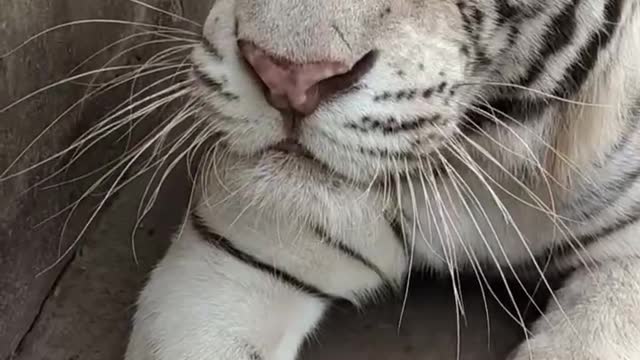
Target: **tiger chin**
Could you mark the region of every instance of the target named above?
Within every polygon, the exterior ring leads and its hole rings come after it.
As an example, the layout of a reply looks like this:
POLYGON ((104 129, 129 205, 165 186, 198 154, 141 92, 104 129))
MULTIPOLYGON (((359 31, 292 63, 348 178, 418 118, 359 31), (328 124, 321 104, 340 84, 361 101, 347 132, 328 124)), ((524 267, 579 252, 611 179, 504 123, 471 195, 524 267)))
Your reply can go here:
POLYGON ((529 336, 510 356, 510 360, 589 360, 640 359, 640 3, 635 0, 270 0, 216 0, 204 25, 202 40, 191 55, 194 103, 199 104, 198 120, 216 141, 203 164, 191 212, 139 297, 126 360, 293 360, 332 302, 344 299, 359 306, 388 291, 401 291, 411 269, 432 269, 439 273, 466 272, 481 279, 479 272, 498 281, 533 279, 550 288, 548 276, 561 275, 565 280, 554 291, 544 315, 531 325, 529 336))

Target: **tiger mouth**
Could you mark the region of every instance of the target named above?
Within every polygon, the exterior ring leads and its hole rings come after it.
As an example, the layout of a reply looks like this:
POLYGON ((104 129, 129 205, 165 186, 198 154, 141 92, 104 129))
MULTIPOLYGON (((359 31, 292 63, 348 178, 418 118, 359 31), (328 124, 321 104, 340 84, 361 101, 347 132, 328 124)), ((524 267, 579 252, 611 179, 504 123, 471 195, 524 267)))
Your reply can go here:
POLYGON ((272 151, 303 158, 314 161, 314 162, 318 162, 315 156, 310 152, 302 145, 298 142, 294 140, 290 139, 286 139, 268 147, 267 151, 272 151))
POLYGON ((265 153, 275 153, 284 155, 292 159, 297 159, 309 164, 318 169, 326 173, 329 173, 336 177, 343 178, 343 177, 335 172, 328 164, 321 160, 304 147, 304 146, 294 139, 286 139, 268 147, 265 151, 265 153))

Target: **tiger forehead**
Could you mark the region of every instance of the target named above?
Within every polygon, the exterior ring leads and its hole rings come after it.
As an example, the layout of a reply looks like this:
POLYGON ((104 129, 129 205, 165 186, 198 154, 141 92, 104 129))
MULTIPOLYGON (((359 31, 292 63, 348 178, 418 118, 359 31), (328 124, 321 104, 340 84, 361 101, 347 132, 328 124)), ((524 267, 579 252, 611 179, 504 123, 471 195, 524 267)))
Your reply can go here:
POLYGON ((238 36, 270 50, 277 55, 301 61, 314 59, 348 61, 360 57, 372 49, 381 47, 379 43, 383 38, 389 46, 393 46, 393 35, 411 28, 416 32, 424 35, 441 36, 452 33, 452 23, 460 28, 460 13, 455 1, 449 0, 305 0, 237 0, 235 10, 238 23, 238 36))

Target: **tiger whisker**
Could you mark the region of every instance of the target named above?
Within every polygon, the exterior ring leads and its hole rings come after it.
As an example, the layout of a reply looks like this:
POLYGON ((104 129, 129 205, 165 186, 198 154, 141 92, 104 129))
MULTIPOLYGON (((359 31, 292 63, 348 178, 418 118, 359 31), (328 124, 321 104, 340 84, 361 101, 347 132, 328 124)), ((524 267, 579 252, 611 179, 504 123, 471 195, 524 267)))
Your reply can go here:
MULTIPOLYGON (((483 178, 494 184, 499 189, 517 201, 521 203, 545 214, 554 225, 554 230, 561 230, 561 234, 567 239, 569 239, 569 245, 575 250, 572 239, 576 239, 574 233, 564 222, 571 219, 561 218, 548 207, 543 200, 538 197, 528 186, 514 176, 505 168, 489 153, 479 144, 462 133, 461 137, 469 144, 488 160, 495 165, 516 184, 533 200, 538 204, 538 206, 531 204, 504 187, 504 186, 494 179, 481 167, 477 167, 478 171, 482 172, 486 177, 483 178)), ((577 253, 584 266, 590 271, 591 267, 581 254, 577 253)), ((470 164, 468 162, 464 164, 470 164)))
MULTIPOLYGON (((478 222, 465 198, 460 191, 460 187, 457 184, 461 185, 464 191, 472 200, 486 222, 492 235, 499 244, 500 240, 498 234, 487 212, 475 193, 455 168, 449 162, 441 153, 439 155, 446 171, 455 177, 446 177, 452 180, 452 184, 456 190, 463 205, 464 210, 466 211, 473 223, 490 256, 490 258, 494 263, 506 288, 510 291, 506 276, 503 271, 499 262, 478 222)), ((486 281, 483 271, 478 259, 473 252, 465 245, 464 240, 460 237, 460 243, 467 256, 471 258, 472 263, 476 263, 481 274, 486 281)), ((511 292, 510 295, 512 304, 518 313, 516 318, 505 308, 514 319, 525 328, 524 318, 519 312, 515 298, 511 292)), ((491 289, 490 285, 487 281, 487 286, 491 289)), ((526 288, 521 287, 526 293, 526 288)), ((501 301, 496 296, 496 300, 501 301)), ((513 273, 517 276, 517 273, 513 273)))
MULTIPOLYGON (((427 178, 435 198, 439 219, 443 220, 440 222, 443 226, 443 231, 439 230, 438 222, 434 215, 434 221, 438 237, 450 276, 454 299, 456 314, 456 358, 460 359, 461 353, 461 320, 466 320, 466 313, 464 307, 461 284, 459 274, 459 270, 456 265, 458 262, 455 247, 455 238, 457 237, 458 241, 462 243, 462 237, 457 227, 455 226, 456 222, 453 218, 448 206, 445 202, 440 191, 436 189, 436 180, 431 176, 427 178)), ((428 200, 428 196, 425 191, 424 196, 428 200)), ((457 216, 457 212, 453 208, 454 214, 457 216)), ((436 155, 441 156, 436 150, 436 155)))
MULTIPOLYGON (((465 193, 471 197, 475 205, 481 212, 483 217, 489 226, 496 240, 499 241, 496 230, 491 223, 490 219, 476 195, 469 187, 454 167, 447 163, 445 166, 455 177, 451 177, 452 183, 465 209, 472 221, 490 255, 491 260, 496 264, 499 277, 505 286, 515 314, 507 307, 496 293, 483 270, 479 260, 472 250, 467 247, 463 241, 459 242, 471 263, 472 269, 477 280, 485 303, 485 315, 487 320, 488 332, 488 336, 491 337, 490 323, 485 291, 485 285, 487 290, 500 307, 504 310, 506 314, 520 326, 526 339, 533 335, 531 331, 527 328, 524 318, 524 311, 519 310, 517 302, 504 273, 499 263, 495 254, 491 248, 486 237, 480 228, 480 226, 458 185, 460 184, 465 193)), ((521 286, 522 290, 528 294, 526 288, 521 286)), ((543 319, 547 317, 541 312, 543 319)))
MULTIPOLYGON (((485 156, 492 156, 492 163, 505 175, 511 180, 518 184, 528 195, 532 196, 532 199, 536 201, 539 205, 533 204, 515 194, 511 191, 507 189, 492 177, 488 177, 489 180, 494 183, 503 191, 504 191, 524 205, 538 211, 547 214, 550 218, 562 220, 564 221, 577 223, 580 221, 561 216, 554 209, 554 205, 548 206, 525 184, 515 176, 498 160, 494 158, 487 150, 476 143, 474 147, 478 152, 478 154, 485 156)), ((549 201, 553 201, 553 193, 549 188, 549 183, 545 181, 551 200, 549 201)), ((498 140, 493 139, 490 141, 494 142, 498 140)), ((466 138, 466 136, 462 135, 461 136, 466 138)))
MULTIPOLYGON (((117 130, 117 127, 124 125, 129 119, 120 120, 120 124, 114 124, 115 129, 100 129, 104 131, 91 134, 98 136, 89 144, 84 146, 84 142, 78 142, 71 146, 83 146, 78 152, 74 154, 74 158, 68 161, 66 164, 53 174, 35 184, 34 187, 39 185, 47 181, 51 178, 59 174, 66 169, 68 169, 77 159, 112 132, 117 130)), ((77 178, 69 180, 56 184, 45 187, 44 189, 55 187, 74 182, 92 175, 116 163, 121 158, 117 158, 110 161, 106 164, 83 175, 77 178)), ((168 102, 167 103, 180 98, 183 94, 176 94, 176 96, 168 98, 168 102)))
POLYGON ((76 159, 83 144, 93 138, 103 138, 117 130, 123 126, 129 124, 134 127, 148 115, 156 110, 160 107, 188 94, 190 89, 190 81, 185 81, 169 87, 156 94, 143 99, 122 109, 114 114, 103 120, 97 125, 74 143, 78 150, 72 159, 76 159), (135 109, 135 112, 130 112, 128 116, 116 121, 113 121, 133 109, 135 109), (155 100, 147 104, 150 100, 155 100), (157 100, 153 99, 160 98, 157 100))
MULTIPOLYGON (((184 49, 185 50, 191 49, 191 47, 182 48, 182 46, 178 46, 174 47, 171 47, 160 52, 150 58, 138 71, 142 71, 148 64, 152 64, 156 61, 164 60, 166 57, 173 56, 173 54, 178 53, 184 49)), ((134 74, 133 79, 131 85, 131 89, 128 102, 131 103, 135 97, 141 94, 141 92, 136 93, 135 88, 139 77, 134 74)), ((180 65, 176 70, 173 77, 174 78, 181 74, 180 69, 185 66, 188 61, 189 57, 187 55, 180 64, 180 65)), ((126 135, 127 137, 127 144, 126 149, 131 141, 133 128, 133 124, 130 124, 129 130, 126 135)), ((142 92, 146 91, 143 88, 142 92)), ((138 121, 140 121, 145 118, 143 118, 138 121)), ((171 77, 166 78, 170 79, 171 77)))
MULTIPOLYGON (((463 239, 459 235, 460 244, 470 262, 471 267, 479 286, 480 291, 483 302, 487 327, 488 344, 491 344, 491 323, 489 313, 489 307, 486 292, 480 274, 485 279, 485 283, 495 300, 499 303, 512 319, 518 321, 518 318, 511 313, 497 296, 484 275, 479 261, 473 252, 466 245, 463 239)), ((469 208, 457 185, 457 181, 460 181, 466 185, 464 181, 455 170, 445 161, 444 166, 446 167, 448 172, 452 170, 459 179, 451 178, 453 186, 464 205, 465 209, 472 220, 476 229, 481 236, 484 236, 480 229, 475 217, 469 208)), ((443 186, 446 186, 443 181, 443 186)))
MULTIPOLYGON (((435 214, 432 203, 428 195, 427 187, 425 183, 425 179, 429 179, 430 188, 432 192, 434 188, 433 183, 436 181, 433 176, 433 169, 430 162, 431 158, 430 157, 425 161, 429 168, 425 169, 422 161, 418 163, 418 171, 420 183, 422 189, 424 202, 427 212, 424 218, 427 222, 427 233, 431 234, 435 225, 438 236, 441 236, 439 229, 436 222, 431 220, 435 219, 435 214)), ((431 250, 436 258, 444 263, 447 261, 444 257, 440 256, 428 239, 431 238, 425 232, 419 221, 418 224, 418 229, 425 245, 431 250)))
POLYGON ((53 83, 39 89, 11 103, 0 109, 0 113, 5 112, 26 101, 40 94, 56 87, 70 82, 74 80, 89 76, 97 73, 101 73, 111 71, 115 71, 122 70, 139 68, 139 65, 119 65, 121 66, 116 66, 94 70, 88 71, 81 74, 75 75, 53 83))
MULTIPOLYGON (((24 174, 55 159, 65 155, 70 151, 81 146, 83 142, 88 140, 92 137, 89 135, 95 135, 100 133, 95 131, 96 129, 91 130, 84 135, 67 148, 22 170, 9 174, 9 172, 15 165, 47 132, 76 107, 80 105, 85 99, 84 97, 73 104, 54 120, 31 141, 13 161, 0 175, 0 182, 8 180, 24 174)), ((115 87, 127 82, 126 81, 114 84, 115 87)), ((94 96, 99 91, 100 90, 96 90, 96 93, 92 93, 87 96, 94 96)), ((61 171, 56 171, 53 176, 57 175, 61 171)))
POLYGON ((157 7, 144 2, 139 0, 129 0, 130 2, 155 11, 172 17, 174 18, 195 26, 195 27, 199 29, 203 26, 197 22, 194 21, 179 15, 163 9, 157 7))
MULTIPOLYGON (((414 266, 415 244, 415 236, 416 218, 414 215, 412 222, 411 239, 409 242, 409 256, 407 268, 408 269, 407 273, 405 289, 400 315, 397 327, 399 332, 401 327, 408 299, 411 280, 411 273, 414 266)), ((394 161, 394 165, 396 165, 396 177, 397 194, 401 217, 402 219, 401 223, 404 228, 405 219, 402 215, 403 208, 401 199, 402 197, 401 188, 402 180, 400 176, 400 172, 398 171, 396 161, 394 161)), ((415 213, 417 213, 417 208, 415 196, 410 181, 408 181, 411 198, 411 206, 415 213)), ((405 169, 404 174, 408 174, 408 168, 405 162, 405 169)), ((406 236, 404 240, 406 244, 406 236)))
MULTIPOLYGON (((183 44, 170 47, 156 54, 143 64, 135 64, 137 70, 133 70, 131 73, 141 72, 151 67, 155 67, 162 64, 178 64, 173 62, 174 59, 169 56, 185 51, 191 50, 193 46, 183 44), (165 62, 161 62, 162 59, 165 62)), ((169 44, 177 42, 176 40, 168 40, 162 39, 160 40, 153 40, 137 44, 122 51, 114 56, 101 66, 102 68, 107 67, 123 56, 130 52, 143 47, 148 46, 162 44, 169 44)), ((72 83, 85 86, 88 88, 108 84, 113 80, 101 83, 96 82, 102 73, 94 74, 94 75, 90 82, 86 83, 75 81, 72 83)))
MULTIPOLYGON (((454 294, 458 311, 464 311, 459 307, 460 299, 458 288, 455 281, 456 277, 454 266, 455 260, 451 256, 455 256, 452 251, 452 233, 457 233, 457 229, 453 226, 453 232, 449 227, 449 222, 445 221, 439 223, 445 228, 441 229, 437 221, 433 221, 435 228, 437 237, 440 241, 444 258, 441 258, 447 266, 449 272, 452 278, 453 284, 454 294), (444 239, 447 240, 445 245, 444 239)), ((451 218, 448 208, 441 197, 440 193, 437 189, 436 181, 434 177, 430 175, 421 177, 425 202, 431 213, 430 217, 434 219, 438 216, 442 219, 449 219, 452 224, 454 223, 451 218), (438 209, 438 215, 434 212, 424 184, 424 178, 428 178, 429 187, 437 203, 434 207, 438 209)), ((431 247, 427 240, 423 232, 423 237, 427 246, 431 247)), ((429 174, 434 174, 428 162, 430 171, 429 174)), ((422 171, 423 167, 419 167, 419 170, 422 171)))
MULTIPOLYGON (((513 135, 516 140, 526 149, 527 155, 519 153, 505 145, 480 126, 473 124, 469 124, 473 127, 473 131, 477 134, 488 140, 506 154, 514 157, 521 161, 521 164, 532 165, 534 169, 538 171, 542 176, 541 177, 548 183, 550 179, 554 184, 564 190, 568 190, 568 187, 560 180, 553 175, 544 167, 531 147, 523 138, 512 129, 498 119, 496 119, 496 124, 503 127, 513 135)), ((479 111, 484 115, 488 115, 490 114, 479 109, 472 109, 472 111, 479 111)), ((551 183, 547 185, 551 188, 551 183)), ((465 115, 464 117, 468 119, 465 115)))
MULTIPOLYGON (((562 236, 568 240, 571 247, 575 251, 583 265, 590 271, 591 267, 587 263, 582 256, 578 251, 573 244, 574 240, 581 248, 581 250, 585 250, 583 245, 579 243, 576 238, 574 233, 569 227, 564 224, 564 222, 575 222, 580 223, 579 221, 566 218, 567 217, 561 217, 555 214, 555 207, 553 203, 551 206, 550 213, 553 218, 549 218, 554 222, 554 230, 559 230, 558 225, 556 221, 561 221, 561 226, 566 230, 562 231, 562 236)), ((485 134, 485 137, 489 138, 493 141, 497 141, 492 138, 489 134, 485 134)), ((549 187, 548 190, 550 193, 550 198, 553 202, 553 196, 549 187)), ((499 123, 503 126, 508 128, 507 124, 499 123)), ((586 177, 583 178, 592 181, 586 177)), ((509 128, 512 132, 514 129, 509 128)), ((534 157, 536 155, 530 154, 534 157)), ((525 142, 523 139, 521 141, 525 142)), ((541 166, 543 165, 537 163, 541 166)))
MULTIPOLYGON (((143 144, 152 143, 155 139, 153 134, 149 134, 139 142, 143 144)), ((172 95, 159 101, 161 103, 165 101, 171 101, 185 95, 186 93, 180 94, 175 94, 172 98, 172 95)), ((126 160, 133 155, 129 154, 125 154, 119 159, 113 160, 121 164, 126 161, 126 160)), ((69 209, 69 207, 66 207, 52 217, 56 217, 59 214, 69 209)), ((166 124, 171 124, 171 119, 165 121, 166 124)), ((168 126, 161 125, 164 128, 168 128, 168 126)), ((44 223, 52 218, 49 218, 43 222, 44 223)), ((119 166, 113 166, 114 169, 119 166)), ((106 176, 102 179, 106 178, 106 176)))
MULTIPOLYGON (((171 143, 169 147, 164 146, 169 133, 164 133, 162 137, 157 142, 147 162, 158 157, 160 153, 165 153, 162 164, 156 167, 156 169, 143 193, 140 207, 138 209, 138 217, 139 221, 143 217, 140 212, 144 211, 146 213, 150 209, 149 205, 154 203, 154 200, 157 195, 159 187, 153 195, 154 199, 147 204, 146 209, 142 210, 142 204, 147 196, 150 186, 168 157, 176 153, 177 149, 183 145, 199 127, 203 120, 199 120, 189 126, 176 140, 171 143)), ((193 105, 197 102, 193 100, 186 103, 176 114, 171 117, 173 122, 181 122, 199 111, 193 105)), ((190 145, 184 152, 177 155, 175 159, 180 160, 193 148, 190 145)), ((196 149, 201 144, 201 140, 197 138, 192 141, 191 145, 196 145, 196 149)), ((165 172, 160 183, 164 182, 167 172, 165 172)), ((173 162, 169 168, 171 169, 175 166, 173 162)))
MULTIPOLYGON (((168 35, 171 32, 163 31, 146 31, 133 34, 113 42, 92 54, 82 61, 71 70, 69 71, 68 76, 72 76, 77 71, 100 55, 115 47, 128 41, 136 38, 154 35, 161 37, 164 40, 173 40, 177 42, 179 41, 187 43, 197 43, 197 41, 168 35)), ((114 55, 107 63, 107 64, 122 56, 123 53, 127 53, 131 51, 131 47, 130 47, 114 55)), ((148 46, 152 40, 141 43, 148 46)))
POLYGON ((128 74, 125 79, 114 84, 110 88, 122 85, 141 77, 176 69, 175 73, 159 79, 134 94, 130 95, 128 100, 115 107, 101 118, 99 119, 97 124, 95 125, 80 138, 79 141, 85 139, 88 135, 92 135, 106 126, 112 126, 111 122, 127 112, 130 112, 129 117, 122 120, 127 122, 127 119, 132 119, 133 110, 138 107, 149 101, 171 93, 174 90, 178 91, 186 85, 191 85, 191 80, 187 79, 169 86, 164 89, 142 99, 133 102, 133 99, 140 97, 150 90, 159 85, 171 80, 177 75, 189 73, 189 69, 179 70, 183 67, 182 63, 178 65, 173 65, 146 71, 145 72, 128 74))
MULTIPOLYGON (((509 295, 517 315, 513 314, 496 294, 483 272, 482 267, 478 259, 473 252, 466 244, 460 233, 454 227, 459 243, 470 262, 471 267, 478 282, 483 300, 487 327, 488 341, 491 333, 489 313, 485 290, 482 279, 494 298, 503 309, 516 323, 520 324, 526 339, 528 336, 523 315, 519 310, 512 294, 509 295)), ((474 215, 457 185, 457 181, 460 181, 464 187, 469 187, 466 183, 444 157, 438 151, 438 155, 441 159, 447 173, 452 173, 459 178, 451 177, 447 177, 451 182, 470 219, 471 219, 479 235, 483 238, 483 242, 488 243, 474 215)), ((453 196, 446 185, 442 180, 442 185, 448 198, 453 202, 453 196)), ((507 287, 506 278, 500 268, 499 271, 503 282, 507 287)), ((490 223, 487 214, 482 210, 485 220, 490 223)), ((489 249, 493 262, 497 262, 490 248, 489 249)), ((471 193, 470 196, 475 197, 475 194, 471 193)), ((481 203, 477 205, 481 207, 481 203)))
MULTIPOLYGON (((511 216, 508 210, 493 189, 486 180, 482 170, 469 156, 461 147, 455 147, 449 146, 454 154, 458 154, 463 163, 480 181, 487 190, 491 197, 502 213, 505 220, 511 225, 512 229, 516 232, 516 236, 523 246, 527 255, 531 258, 533 266, 542 279, 544 284, 551 294, 551 298, 559 308, 559 310, 572 327, 569 316, 565 312, 551 286, 546 278, 544 271, 537 262, 535 257, 524 235, 517 224, 511 216), (468 161, 464 161, 465 157, 468 161)), ((524 287, 508 256, 506 251, 500 241, 496 242, 508 266, 514 275, 520 286, 524 287)), ((468 142, 474 140, 466 139, 468 142)), ((527 291, 524 292, 530 297, 527 291)))
POLYGON ((90 214, 89 218, 65 252, 59 255, 57 260, 36 275, 38 277, 49 271, 60 263, 75 247, 80 240, 84 235, 95 218, 100 211, 105 205, 106 201, 116 192, 142 174, 142 171, 138 173, 121 183, 121 181, 128 172, 128 171, 153 143, 161 137, 163 133, 169 131, 182 121, 174 121, 171 125, 164 128, 163 131, 156 135, 150 140, 145 142, 135 151, 120 161, 119 165, 115 166, 92 185, 83 194, 70 208, 70 212, 62 228, 61 241, 71 218, 73 214, 81 202, 109 177, 119 169, 121 164, 125 166, 113 182, 109 189, 94 211, 90 214))
POLYGON ((128 25, 136 27, 157 29, 171 31, 185 35, 189 35, 200 38, 200 34, 179 28, 147 23, 122 20, 112 19, 85 19, 83 20, 77 20, 57 25, 49 28, 33 35, 12 49, 5 53, 0 55, 0 59, 7 58, 35 40, 49 33, 71 26, 89 24, 105 24, 128 25))
MULTIPOLYGON (((522 199, 530 207, 543 212, 547 213, 550 218, 557 219, 559 220, 557 221, 578 222, 577 220, 571 220, 564 217, 560 216, 556 210, 555 198, 555 194, 549 181, 550 178, 555 183, 553 184, 559 185, 562 190, 568 190, 565 186, 559 183, 554 177, 549 174, 539 161, 529 146, 525 146, 533 160, 534 169, 539 170, 542 175, 541 177, 546 188, 548 198, 550 202, 549 206, 544 205, 544 207, 549 209, 540 209, 537 205, 530 204, 522 199)), ((485 131, 481 129, 478 131, 481 132, 484 137, 500 147, 502 147, 499 141, 485 131)), ((524 142, 522 138, 516 137, 520 140, 524 142)))
POLYGON ((503 87, 512 88, 529 92, 542 96, 542 97, 568 104, 592 107, 608 108, 612 108, 613 106, 609 104, 600 104, 584 102, 568 99, 539 90, 524 86, 515 84, 496 82, 461 82, 456 84, 456 86, 488 86, 503 87))
MULTIPOLYGON (((555 146, 549 143, 539 135, 522 125, 520 128, 536 138, 537 141, 544 146, 547 150, 552 152, 554 156, 565 163, 576 174, 589 183, 595 184, 595 181, 585 174, 580 168, 580 167, 555 148, 555 146)), ((517 135, 514 129, 510 127, 503 121, 496 116, 476 107, 472 107, 471 109, 491 118, 494 122, 504 128, 512 134, 517 135)), ((481 97, 482 101, 488 106, 491 111, 503 116, 517 124, 519 123, 514 117, 500 110, 490 106, 487 100, 481 97)), ((562 181, 553 177, 550 178, 555 182, 564 186, 562 181)), ((551 176, 546 169, 545 170, 545 174, 551 176)))
MULTIPOLYGON (((119 85, 123 85, 140 77, 176 69, 176 73, 168 75, 146 86, 135 93, 130 95, 128 99, 115 107, 98 120, 99 121, 98 128, 102 124, 109 124, 107 119, 111 119, 122 114, 128 110, 151 99, 154 99, 164 95, 170 91, 166 88, 162 90, 157 90, 152 94, 135 102, 132 100, 139 98, 157 86, 173 78, 177 75, 187 74, 191 69, 180 70, 186 66, 183 64, 175 64, 169 66, 146 71, 142 73, 135 73, 135 71, 127 75, 126 79, 116 84, 119 85)), ((187 79, 180 82, 185 84, 192 83, 192 79, 187 79)))
MULTIPOLYGON (((65 207, 51 216, 42 221, 34 226, 36 227, 40 226, 67 211, 75 207, 85 198, 96 189, 98 185, 102 183, 118 168, 129 160, 136 155, 138 151, 144 152, 144 149, 140 150, 137 150, 128 154, 124 154, 120 159, 113 160, 112 162, 117 162, 116 166, 111 166, 111 170, 106 174, 95 182, 91 189, 87 190, 83 196, 72 204, 65 207)), ((150 134, 140 142, 144 145, 147 145, 153 143, 153 134, 150 134)), ((167 120, 166 123, 171 123, 171 120, 167 120)))
MULTIPOLYGON (((202 139, 197 138, 183 151, 176 154, 176 150, 183 145, 197 129, 197 123, 182 134, 180 138, 176 140, 174 145, 166 152, 166 154, 157 165, 156 168, 143 193, 138 210, 138 214, 135 226, 131 236, 131 241, 132 251, 136 260, 137 258, 135 255, 135 237, 138 226, 151 210, 157 199, 162 185, 173 170, 191 151, 196 151, 203 143, 202 139), (168 158, 175 154, 175 159, 166 167, 155 188, 144 205, 143 204, 155 179, 159 172, 163 167, 168 158)), ((194 112, 189 108, 193 105, 188 103, 185 107, 185 112, 177 117, 178 122, 181 117, 186 118, 191 116, 194 112)))
MULTIPOLYGON (((16 158, 7 167, 0 175, 0 181, 8 179, 7 174, 24 155, 52 128, 65 116, 71 112, 75 108, 82 104, 87 98, 116 87, 125 83, 130 80, 125 77, 125 81, 116 82, 114 86, 108 86, 103 89, 99 89, 85 96, 69 107, 36 136, 16 158)), ((69 78, 48 86, 33 93, 1 110, 0 112, 3 112, 16 105, 20 102, 25 101, 29 98, 39 93, 46 91, 69 80, 69 78)), ((39 162, 40 165, 62 155, 71 149, 67 147, 67 149, 47 159, 43 162, 39 162)), ((87 76, 88 74, 101 72, 104 71, 109 71, 109 69, 101 69, 98 70, 72 77, 71 79, 87 76)), ((24 170, 10 176, 10 177, 14 177, 25 172, 24 170)), ((170 67, 160 67, 160 71, 172 68, 170 67)), ((122 67, 116 67, 117 69, 128 68, 133 68, 129 66, 122 67)), ((29 171, 38 166, 30 166, 27 170, 29 171)), ((116 80, 120 80, 118 77, 116 80)), ((147 75, 148 73, 143 74, 147 75)))

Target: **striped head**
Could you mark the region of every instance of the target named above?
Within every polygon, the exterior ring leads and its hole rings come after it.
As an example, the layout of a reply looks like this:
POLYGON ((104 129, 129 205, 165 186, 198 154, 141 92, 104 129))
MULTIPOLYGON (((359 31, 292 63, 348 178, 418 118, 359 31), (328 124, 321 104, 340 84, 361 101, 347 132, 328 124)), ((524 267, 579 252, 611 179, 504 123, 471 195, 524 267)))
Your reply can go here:
POLYGON ((330 171, 355 180, 367 180, 402 170, 412 171, 422 166, 427 158, 433 159, 449 151, 453 143, 479 136, 485 127, 532 121, 554 104, 550 96, 573 98, 583 90, 595 68, 607 61, 623 27, 625 12, 638 4, 632 0, 269 0, 216 0, 206 23, 202 45, 194 51, 194 75, 200 85, 198 93, 212 114, 208 120, 231 152, 266 159, 287 157, 317 164, 330 171))

